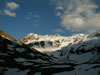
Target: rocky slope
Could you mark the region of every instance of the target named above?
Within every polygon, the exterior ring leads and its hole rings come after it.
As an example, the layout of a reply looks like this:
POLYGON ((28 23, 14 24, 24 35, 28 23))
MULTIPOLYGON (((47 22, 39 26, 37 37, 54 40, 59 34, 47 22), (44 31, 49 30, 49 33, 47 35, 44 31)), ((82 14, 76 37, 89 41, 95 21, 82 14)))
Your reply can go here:
MULTIPOLYGON (((44 67, 52 65, 57 64, 57 62, 55 58, 51 57, 41 53, 34 49, 31 49, 27 46, 23 44, 21 44, 11 40, 9 40, 1 36, 0 37, 0 75, 16 75, 14 74, 19 75, 19 74, 24 75, 33 75, 35 72, 43 70, 43 66, 44 67)), ((58 64, 60 64, 59 62, 58 64)))

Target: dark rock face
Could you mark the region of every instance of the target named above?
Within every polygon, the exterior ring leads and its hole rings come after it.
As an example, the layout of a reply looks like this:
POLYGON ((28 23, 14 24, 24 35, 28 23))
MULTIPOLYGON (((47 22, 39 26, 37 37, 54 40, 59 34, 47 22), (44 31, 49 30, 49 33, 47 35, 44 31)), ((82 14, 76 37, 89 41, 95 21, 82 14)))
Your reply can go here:
POLYGON ((40 44, 43 48, 45 46, 45 42, 44 41, 40 41, 40 44))
POLYGON ((13 41, 11 41, 7 39, 0 36, 0 74, 4 75, 2 74, 5 73, 7 71, 9 71, 9 69, 14 69, 16 68, 20 71, 29 70, 34 72, 35 71, 40 69, 44 64, 48 65, 54 63, 52 62, 53 60, 54 59, 50 57, 35 50, 36 49, 31 49, 27 46, 26 45, 17 43, 13 41))

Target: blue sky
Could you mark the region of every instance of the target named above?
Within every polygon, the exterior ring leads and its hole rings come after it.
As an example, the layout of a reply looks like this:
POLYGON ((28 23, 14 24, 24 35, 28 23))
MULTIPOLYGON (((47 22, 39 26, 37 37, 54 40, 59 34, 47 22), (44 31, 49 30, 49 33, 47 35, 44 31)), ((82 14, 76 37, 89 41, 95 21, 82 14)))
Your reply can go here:
POLYGON ((29 33, 35 33, 43 35, 48 34, 54 34, 58 33, 65 36, 70 35, 77 33, 81 33, 92 32, 99 29, 100 27, 100 7, 100 1, 98 0, 0 0, 0 29, 1 29, 10 34, 14 37, 18 39, 23 37, 29 33))

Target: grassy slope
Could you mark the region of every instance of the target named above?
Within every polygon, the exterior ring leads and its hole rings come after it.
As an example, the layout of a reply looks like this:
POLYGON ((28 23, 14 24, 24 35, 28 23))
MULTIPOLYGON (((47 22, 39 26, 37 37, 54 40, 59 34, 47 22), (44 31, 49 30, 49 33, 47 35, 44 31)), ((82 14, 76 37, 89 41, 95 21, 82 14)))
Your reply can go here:
POLYGON ((2 36, 11 40, 17 40, 14 38, 10 35, 2 30, 0 30, 0 36, 2 36))

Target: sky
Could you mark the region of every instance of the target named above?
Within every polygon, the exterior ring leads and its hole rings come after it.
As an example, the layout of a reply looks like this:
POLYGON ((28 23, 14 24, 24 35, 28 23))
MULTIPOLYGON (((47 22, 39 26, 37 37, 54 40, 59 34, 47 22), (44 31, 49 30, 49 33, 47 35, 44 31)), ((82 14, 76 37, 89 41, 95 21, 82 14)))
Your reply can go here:
POLYGON ((48 35, 46 34, 53 35, 59 33, 59 34, 64 36, 68 36, 79 33, 86 33, 95 32, 95 31, 100 29, 100 0, 0 0, 0 28, 17 39, 23 38, 25 36, 30 33, 34 33, 42 35, 48 35))

